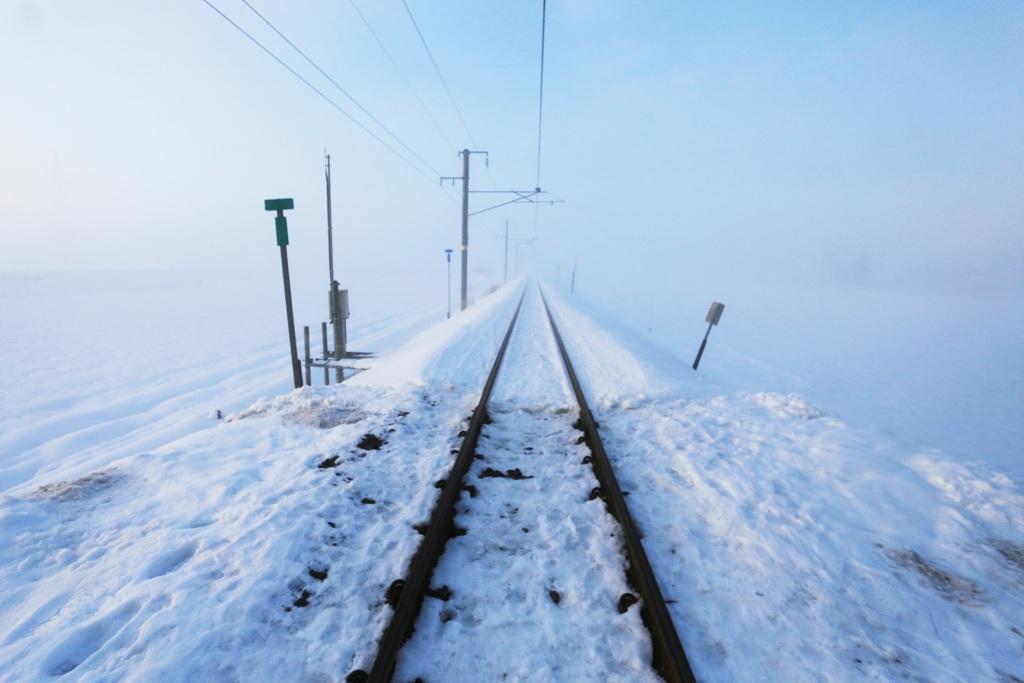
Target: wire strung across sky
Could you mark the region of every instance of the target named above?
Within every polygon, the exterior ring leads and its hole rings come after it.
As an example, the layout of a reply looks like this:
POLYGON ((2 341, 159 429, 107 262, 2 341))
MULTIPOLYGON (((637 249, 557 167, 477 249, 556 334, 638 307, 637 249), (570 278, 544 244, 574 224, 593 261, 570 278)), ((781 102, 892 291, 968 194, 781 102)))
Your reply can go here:
POLYGON ((366 115, 405 149, 429 169, 439 176, 438 171, 412 149, 371 113, 290 40, 272 23, 246 0, 241 1, 291 47, 322 75, 366 115))
POLYGON ((453 152, 457 152, 456 147, 447 136, 417 92, 389 52, 370 24, 356 4, 354 0, 349 0, 351 5, 383 52, 412 94, 449 147, 453 152))
POLYGON ((541 173, 541 150, 542 130, 543 108, 544 74, 545 41, 546 37, 546 0, 542 1, 542 24, 541 45, 540 68, 540 83, 539 100, 537 146, 537 166, 536 187, 539 189, 541 185, 540 181, 541 173))
POLYGON ((435 70, 456 112, 472 143, 474 148, 480 148, 476 142, 442 74, 411 11, 406 0, 402 0, 409 16, 435 70))
MULTIPOLYGON (((412 168, 429 180, 433 180, 424 167, 433 173, 435 178, 442 175, 350 94, 247 0, 241 0, 245 5, 309 64, 357 107, 382 130, 419 162, 422 166, 416 164, 354 117, 317 87, 208 0, 203 0, 204 3, 299 80, 375 140, 412 168)), ((542 0, 542 20, 539 99, 538 113, 536 194, 540 192, 544 80, 546 29, 546 0, 542 0)), ((478 146, 472 133, 444 77, 406 0, 401 0, 430 61, 462 125, 474 146, 478 146)), ((381 41, 353 0, 350 3, 432 122, 450 147, 454 147, 381 41)), ((530 200, 527 196, 521 196, 517 201, 530 200)), ((487 173, 490 177, 489 167, 487 173)))
MULTIPOLYGON (((208 0, 202 1, 288 71, 321 97, 365 132, 390 151, 397 157, 433 183, 439 173, 417 155, 410 148, 410 152, 434 173, 433 177, 394 148, 359 121, 286 63, 273 52, 221 11, 208 0)), ((344 93, 343 89, 314 64, 296 47, 271 25, 274 30, 336 86, 344 93)), ((360 108, 407 149, 409 148, 360 105, 356 102, 360 108)), ((260 18, 267 22, 247 1, 243 0, 260 18)))

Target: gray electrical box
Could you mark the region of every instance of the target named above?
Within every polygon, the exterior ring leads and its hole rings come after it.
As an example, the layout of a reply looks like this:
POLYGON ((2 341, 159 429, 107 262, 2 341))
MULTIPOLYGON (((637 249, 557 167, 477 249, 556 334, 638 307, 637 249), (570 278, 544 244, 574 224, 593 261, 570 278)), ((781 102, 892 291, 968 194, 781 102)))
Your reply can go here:
POLYGON ((714 301, 711 306, 705 321, 706 322, 712 325, 716 325, 719 323, 725 305, 714 301))
POLYGON ((329 309, 331 313, 331 320, 347 320, 350 316, 349 307, 348 290, 338 289, 336 299, 333 292, 329 292, 329 309))

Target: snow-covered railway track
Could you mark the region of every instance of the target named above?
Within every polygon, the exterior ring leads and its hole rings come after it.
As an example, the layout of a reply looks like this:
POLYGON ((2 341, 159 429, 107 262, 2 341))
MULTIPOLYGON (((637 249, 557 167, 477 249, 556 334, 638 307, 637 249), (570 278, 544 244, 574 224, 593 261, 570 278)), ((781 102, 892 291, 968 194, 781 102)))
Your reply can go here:
POLYGON ((536 290, 525 292, 516 309, 448 477, 438 484, 442 491, 406 578, 393 583, 387 599, 394 609, 370 672, 352 671, 347 681, 434 680, 641 680, 695 681, 575 373, 546 302, 536 290))

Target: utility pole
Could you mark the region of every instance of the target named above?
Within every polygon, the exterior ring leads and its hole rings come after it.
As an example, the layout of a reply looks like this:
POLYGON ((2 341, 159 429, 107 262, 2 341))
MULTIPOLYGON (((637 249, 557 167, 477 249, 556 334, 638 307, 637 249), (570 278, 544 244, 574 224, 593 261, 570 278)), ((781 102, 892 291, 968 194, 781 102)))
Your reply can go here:
POLYGON ((448 297, 448 305, 447 318, 450 319, 451 313, 451 255, 453 250, 450 248, 446 248, 445 251, 447 258, 448 285, 447 289, 448 297))
POLYGON ((505 237, 504 260, 504 283, 507 283, 508 277, 508 251, 509 229, 509 223, 506 219, 505 224, 505 237))
POLYGON ((512 240, 515 244, 514 269, 513 277, 518 277, 520 273, 519 266, 519 256, 520 246, 525 243, 532 244, 536 241, 536 238, 515 238, 512 240))
POLYGON ((463 160, 463 183, 462 216, 461 269, 461 310, 463 311, 467 308, 468 290, 468 209, 469 177, 469 159, 470 151, 465 148, 462 152, 463 160))
MULTIPOLYGON (((461 178, 463 185, 462 212, 461 271, 461 310, 466 310, 468 303, 468 249, 469 187, 469 155, 474 154, 485 154, 485 165, 489 165, 488 151, 472 151, 465 149, 459 153, 463 160, 463 174, 461 178)), ((442 177, 441 182, 448 180, 454 181, 460 179, 456 177, 442 177)))
POLYGON ((332 324, 334 344, 333 358, 337 360, 344 358, 346 354, 347 339, 346 320, 348 316, 347 290, 340 290, 334 274, 332 225, 332 200, 330 166, 330 156, 325 153, 325 172, 326 188, 330 284, 329 295, 329 318, 332 324))
POLYGON ((335 281, 334 273, 333 254, 332 229, 331 190, 330 163, 330 155, 325 153, 325 167, 326 189, 327 222, 328 228, 329 266, 329 273, 331 284, 335 281))
MULTIPOLYGON (((493 194, 514 194, 517 198, 471 213, 469 211, 469 155, 474 154, 485 154, 485 166, 489 165, 488 151, 472 151, 468 149, 464 149, 459 153, 463 160, 463 174, 461 178, 463 182, 461 266, 461 310, 465 310, 468 304, 468 222, 469 216, 488 211, 513 203, 526 202, 537 204, 547 204, 562 203, 561 199, 539 201, 533 198, 543 194, 548 194, 537 187, 532 190, 519 191, 515 190, 495 190, 482 192, 493 194)), ((441 177, 441 182, 448 180, 455 181, 460 178, 454 177, 441 177)), ((506 247, 506 282, 507 280, 507 245, 506 247)))

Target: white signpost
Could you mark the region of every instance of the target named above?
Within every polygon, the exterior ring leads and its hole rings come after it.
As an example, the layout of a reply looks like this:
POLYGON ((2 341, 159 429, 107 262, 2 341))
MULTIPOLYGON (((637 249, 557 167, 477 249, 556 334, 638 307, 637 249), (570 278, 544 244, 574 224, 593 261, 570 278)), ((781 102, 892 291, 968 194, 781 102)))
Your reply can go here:
POLYGON ((724 308, 724 304, 713 302, 706 318, 705 322, 709 323, 708 328, 705 334, 697 355, 692 367, 695 371, 697 369, 703 353, 705 349, 708 337, 713 326, 719 323, 724 308))

